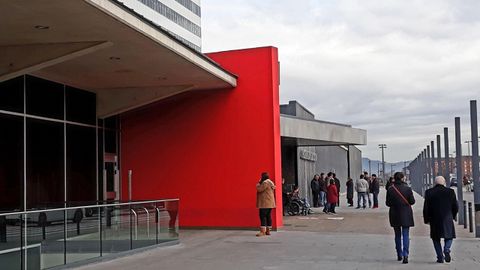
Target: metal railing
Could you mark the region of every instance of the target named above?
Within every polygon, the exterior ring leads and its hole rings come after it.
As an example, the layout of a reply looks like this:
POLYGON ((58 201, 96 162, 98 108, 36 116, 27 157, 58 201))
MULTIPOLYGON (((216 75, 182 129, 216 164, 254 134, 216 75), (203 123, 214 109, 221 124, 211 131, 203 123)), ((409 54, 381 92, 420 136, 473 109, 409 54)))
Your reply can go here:
POLYGON ((166 199, 164 200, 155 200, 111 203, 80 206, 0 213, 0 269, 46 269, 60 266, 75 262, 107 256, 111 254, 178 240, 178 199, 166 199), (155 234, 150 228, 155 228, 155 234))

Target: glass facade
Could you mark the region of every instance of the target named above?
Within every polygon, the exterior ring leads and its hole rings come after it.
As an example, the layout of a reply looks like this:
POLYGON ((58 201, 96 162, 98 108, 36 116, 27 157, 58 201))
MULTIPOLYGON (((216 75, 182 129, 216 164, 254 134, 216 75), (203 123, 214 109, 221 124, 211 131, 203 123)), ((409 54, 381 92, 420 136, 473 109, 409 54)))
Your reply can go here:
POLYGON ((26 75, 0 83, 0 169, 0 269, 47 269, 79 261, 96 258, 110 254, 178 239, 177 228, 177 204, 158 201, 126 203, 118 202, 120 190, 119 167, 119 118, 115 116, 105 119, 96 119, 96 94, 32 76, 26 75), (113 199, 108 197, 109 193, 117 194, 113 199))
POLYGON ((117 153, 118 132, 117 117, 105 121, 116 123, 104 133, 102 125, 97 126, 96 109, 96 94, 36 77, 25 75, 0 83, 0 125, 5 132, 0 132, 0 189, 4 195, 0 196, 0 211, 6 212, 63 207, 67 203, 71 205, 103 200, 102 186, 104 145, 108 146, 109 153, 117 153))

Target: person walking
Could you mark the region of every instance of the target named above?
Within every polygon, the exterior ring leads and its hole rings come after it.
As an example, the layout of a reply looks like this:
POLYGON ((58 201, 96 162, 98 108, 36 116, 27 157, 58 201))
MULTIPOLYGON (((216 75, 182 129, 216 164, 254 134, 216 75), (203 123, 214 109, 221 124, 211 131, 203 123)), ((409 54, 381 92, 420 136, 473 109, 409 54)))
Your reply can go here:
POLYGON ((357 193, 357 208, 355 209, 360 209, 361 207, 360 201, 362 200, 363 202, 363 209, 367 208, 366 207, 367 194, 368 186, 368 182, 364 179, 364 175, 362 174, 361 173, 360 178, 356 183, 355 185, 355 189, 357 193))
POLYGON ((257 198, 256 205, 259 210, 260 224, 260 232, 255 235, 258 237, 268 235, 270 235, 271 230, 272 226, 271 211, 275 206, 275 199, 274 195, 275 185, 272 180, 268 179, 270 178, 267 172, 262 172, 260 181, 256 185, 257 194, 257 198))
POLYGON ((319 207, 319 203, 320 185, 319 180, 320 176, 317 174, 316 173, 311 181, 311 187, 313 203, 313 207, 319 207))
POLYGON ((347 193, 346 198, 347 196, 347 202, 349 207, 353 207, 353 201, 354 191, 354 187, 353 180, 350 178, 349 177, 346 183, 346 187, 347 193))
POLYGON ((327 201, 329 208, 328 207, 327 213, 329 213, 336 214, 335 209, 339 199, 338 195, 338 191, 336 185, 335 186, 335 181, 333 178, 329 180, 329 185, 327 188, 327 201))
POLYGON ((409 229, 414 226, 413 211, 411 206, 416 203, 415 202, 412 189, 405 183, 405 175, 401 172, 396 172, 394 175, 394 184, 388 189, 386 197, 386 204, 389 208, 389 219, 391 227, 393 227, 395 234, 395 245, 397 253, 397 260, 405 264, 408 264, 409 248, 409 229))
MULTIPOLYGON (((338 195, 337 193, 338 199, 340 196, 340 192, 341 184, 339 179, 337 178, 335 173, 333 173, 333 175, 334 183, 337 188, 338 195)), ((337 206, 339 206, 340 200, 337 200, 337 206)))
POLYGON ((320 194, 319 192, 320 199, 319 206, 322 207, 326 204, 326 197, 327 187, 327 183, 325 179, 325 174, 322 172, 320 175, 319 182, 320 190, 320 194))
POLYGON ((378 178, 377 179, 376 174, 372 174, 370 188, 370 192, 372 193, 373 197, 373 209, 379 208, 378 207, 378 197, 380 190, 380 186, 378 178))
POLYGON ((425 191, 425 198, 423 212, 424 220, 425 224, 430 224, 430 236, 433 242, 437 257, 437 263, 450 262, 451 260, 451 248, 453 240, 456 236, 454 224, 453 220, 455 219, 458 212, 458 204, 454 190, 446 187, 446 179, 442 176, 437 176, 435 179, 435 186, 425 191), (441 238, 444 238, 444 247, 442 251, 441 238))

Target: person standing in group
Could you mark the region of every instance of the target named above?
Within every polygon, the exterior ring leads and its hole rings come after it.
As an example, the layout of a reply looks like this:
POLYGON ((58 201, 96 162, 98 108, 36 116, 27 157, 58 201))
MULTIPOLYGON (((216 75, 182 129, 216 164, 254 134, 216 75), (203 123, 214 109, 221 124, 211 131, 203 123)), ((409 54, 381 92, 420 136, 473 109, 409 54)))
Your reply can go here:
POLYGON ((451 246, 456 235, 453 221, 458 213, 458 204, 454 190, 446 187, 446 179, 442 176, 437 176, 435 179, 435 186, 425 191, 425 198, 423 212, 424 220, 425 224, 430 224, 430 236, 433 241, 434 248, 437 256, 437 263, 450 262, 451 260, 451 246), (444 240, 444 246, 443 251, 440 241, 442 237, 444 240))
POLYGON ((347 199, 348 207, 353 207, 354 186, 353 181, 351 178, 348 178, 348 179, 346 183, 347 196, 346 194, 347 199))
POLYGON ((329 209, 327 210, 327 214, 328 213, 336 214, 335 209, 336 206, 339 200, 337 187, 333 178, 332 177, 329 181, 329 185, 327 188, 327 202, 329 206, 329 209))
MULTIPOLYGON (((335 173, 333 173, 333 177, 335 185, 337 188, 337 192, 338 192, 337 196, 339 199, 340 195, 340 192, 341 184, 339 179, 337 178, 335 173)), ((337 200, 337 206, 341 206, 339 205, 340 201, 338 200, 337 200)))
POLYGON ((403 261, 404 265, 408 263, 409 249, 409 229, 414 226, 414 222, 412 206, 415 202, 412 189, 405 183, 405 175, 401 172, 396 172, 394 175, 394 182, 388 190, 386 197, 386 204, 389 208, 389 217, 390 225, 394 228, 395 236, 395 243, 397 254, 397 261, 403 261), (401 247, 403 242, 403 248, 401 247))
POLYGON ((394 177, 391 176, 385 185, 386 190, 388 190, 391 185, 392 185, 394 181, 394 177))
POLYGON ((376 174, 372 174, 370 186, 370 192, 372 193, 373 197, 373 207, 374 209, 378 208, 378 197, 380 190, 380 186, 378 178, 377 179, 376 174))
POLYGON ((367 181, 368 185, 367 193, 366 193, 368 200, 368 207, 371 208, 372 206, 372 200, 371 196, 372 192, 371 190, 372 186, 372 181, 371 177, 368 176, 368 173, 365 172, 365 176, 366 175, 364 179, 367 181))
POLYGON ((367 194, 368 186, 368 182, 364 179, 364 175, 362 173, 360 176, 360 179, 356 182, 355 187, 355 189, 357 193, 357 209, 361 208, 360 200, 361 201, 362 199, 363 203, 363 209, 367 208, 366 207, 367 194))
POLYGON ((316 173, 311 181, 311 189, 312 193, 313 207, 319 207, 319 203, 320 185, 319 180, 320 176, 317 174, 316 173))
POLYGON ((333 174, 334 173, 330 172, 327 175, 326 179, 325 177, 325 186, 326 200, 323 211, 324 213, 328 213, 331 207, 328 201, 328 188, 330 185, 330 180, 333 180, 333 174))
POLYGON ((322 172, 320 175, 319 182, 320 190, 319 194, 320 198, 319 206, 322 207, 326 204, 326 200, 327 184, 325 178, 325 174, 322 172))
POLYGON ((257 200, 256 204, 259 211, 260 222, 261 226, 260 228, 260 232, 255 235, 258 237, 268 235, 270 235, 272 225, 271 212, 272 209, 275 208, 275 197, 274 195, 275 185, 272 180, 268 179, 270 178, 267 172, 262 172, 260 181, 256 184, 257 196, 257 200))

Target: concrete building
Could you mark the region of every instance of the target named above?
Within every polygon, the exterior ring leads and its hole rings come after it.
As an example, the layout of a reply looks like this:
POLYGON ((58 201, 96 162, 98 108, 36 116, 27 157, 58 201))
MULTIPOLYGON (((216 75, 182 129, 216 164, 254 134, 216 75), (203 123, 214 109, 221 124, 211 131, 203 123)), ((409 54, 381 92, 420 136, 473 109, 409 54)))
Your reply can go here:
POLYGON ((361 151, 354 145, 362 145, 366 144, 366 131, 360 129, 356 129, 348 125, 316 120, 314 114, 299 103, 295 101, 290 101, 289 104, 281 105, 280 110, 281 114, 282 140, 282 176, 285 180, 285 183, 290 186, 297 185, 299 186, 301 196, 306 197, 311 201, 311 194, 310 181, 315 174, 334 172, 341 181, 341 189, 345 192, 345 184, 348 177, 356 178, 362 171, 361 151))
POLYGON ((166 30, 168 32, 181 41, 197 51, 201 51, 201 13, 200 0, 117 0, 133 10, 133 11, 166 30))

